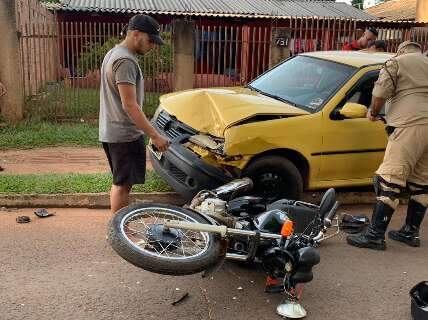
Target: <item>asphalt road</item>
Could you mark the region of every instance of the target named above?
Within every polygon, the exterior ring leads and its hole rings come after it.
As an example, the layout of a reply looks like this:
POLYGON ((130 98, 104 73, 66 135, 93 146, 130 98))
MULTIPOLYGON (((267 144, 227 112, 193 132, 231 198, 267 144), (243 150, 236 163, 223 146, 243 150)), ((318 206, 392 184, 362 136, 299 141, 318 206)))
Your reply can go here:
MULTIPOLYGON (((69 209, 54 209, 56 216, 43 219, 37 218, 31 209, 10 210, 2 209, 0 213, 0 320, 41 319, 97 319, 125 319, 130 320, 145 319, 184 319, 188 320, 213 319, 229 320, 266 319, 281 319, 275 314, 276 305, 283 299, 281 294, 267 294, 263 292, 265 277, 259 268, 243 268, 233 263, 226 263, 212 278, 202 279, 200 275, 173 277, 157 275, 134 267, 115 254, 105 240, 106 226, 110 217, 107 210, 69 209), (18 215, 29 215, 33 222, 26 224, 18 224, 14 221, 18 215), (186 292, 190 295, 181 303, 175 306, 170 304, 186 292)), ((323 244, 321 248, 321 263, 316 267, 314 280, 305 286, 303 293, 303 304, 309 313, 307 319, 325 320, 338 319, 410 319, 410 300, 408 292, 413 285, 422 280, 428 280, 428 218, 422 229, 422 248, 413 248, 388 240, 388 251, 382 252, 354 248, 347 245, 343 234, 323 244)), ((392 227, 399 227, 404 217, 403 207, 393 218, 392 227)), ((345 211, 370 214, 371 207, 354 207, 345 211)))

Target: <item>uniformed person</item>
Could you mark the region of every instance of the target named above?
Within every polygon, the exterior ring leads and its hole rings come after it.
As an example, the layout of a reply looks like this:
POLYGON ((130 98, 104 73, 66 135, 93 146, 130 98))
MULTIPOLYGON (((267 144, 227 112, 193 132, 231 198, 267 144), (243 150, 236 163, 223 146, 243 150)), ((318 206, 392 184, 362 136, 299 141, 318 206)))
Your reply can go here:
POLYGON ((371 223, 367 230, 359 236, 348 236, 347 241, 350 245, 358 247, 385 250, 385 233, 391 218, 399 203, 399 195, 406 187, 410 195, 405 223, 400 230, 388 232, 389 238, 416 247, 420 246, 419 229, 428 205, 428 58, 422 54, 420 44, 408 41, 401 43, 396 55, 385 63, 374 88, 371 108, 366 117, 371 121, 379 120, 378 113, 385 104, 386 109, 387 131, 389 136, 383 162, 375 173, 374 184, 377 200, 375 205, 371 223))

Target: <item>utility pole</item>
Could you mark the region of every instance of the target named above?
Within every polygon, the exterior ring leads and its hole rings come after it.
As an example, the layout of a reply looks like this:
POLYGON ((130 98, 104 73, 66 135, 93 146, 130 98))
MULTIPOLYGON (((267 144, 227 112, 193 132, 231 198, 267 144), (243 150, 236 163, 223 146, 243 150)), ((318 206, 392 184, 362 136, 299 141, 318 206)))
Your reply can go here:
POLYGON ((1 32, 0 53, 0 80, 6 88, 7 93, 0 98, 0 107, 3 118, 9 121, 16 122, 23 119, 24 97, 22 79, 22 73, 21 69, 19 37, 16 19, 16 5, 15 0, 0 0, 0 28, 1 32))
POLYGON ((428 0, 417 0, 416 9, 416 21, 419 22, 428 22, 428 0))

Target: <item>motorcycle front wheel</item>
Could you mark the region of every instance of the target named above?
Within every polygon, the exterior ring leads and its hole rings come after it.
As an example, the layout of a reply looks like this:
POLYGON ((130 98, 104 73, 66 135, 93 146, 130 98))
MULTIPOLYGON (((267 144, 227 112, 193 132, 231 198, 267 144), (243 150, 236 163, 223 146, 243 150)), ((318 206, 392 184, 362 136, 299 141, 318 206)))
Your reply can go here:
POLYGON ((179 207, 169 205, 152 203, 150 204, 135 204, 121 209, 114 215, 109 224, 107 236, 110 244, 119 256, 137 267, 153 272, 168 275, 186 275, 200 272, 217 263, 221 251, 220 238, 215 234, 205 232, 168 228, 164 226, 166 220, 182 221, 209 224, 204 218, 196 213, 179 207))

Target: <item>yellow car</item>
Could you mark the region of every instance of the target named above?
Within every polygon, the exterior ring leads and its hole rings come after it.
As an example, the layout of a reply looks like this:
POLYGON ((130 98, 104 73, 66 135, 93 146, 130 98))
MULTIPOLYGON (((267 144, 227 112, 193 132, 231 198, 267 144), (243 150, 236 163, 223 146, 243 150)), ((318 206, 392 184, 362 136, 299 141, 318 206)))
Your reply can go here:
POLYGON ((302 54, 286 60, 260 76, 244 87, 197 89, 168 94, 161 97, 159 107, 153 119, 155 127, 172 141, 171 147, 163 154, 152 150, 150 157, 155 170, 179 193, 188 200, 202 189, 210 189, 234 178, 245 176, 251 177, 255 185, 255 194, 271 199, 286 198, 299 199, 304 191, 334 187, 370 186, 372 177, 383 157, 387 139, 382 121, 370 122, 365 116, 371 101, 371 93, 380 69, 391 54, 328 51, 302 54))

